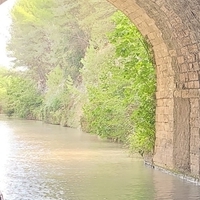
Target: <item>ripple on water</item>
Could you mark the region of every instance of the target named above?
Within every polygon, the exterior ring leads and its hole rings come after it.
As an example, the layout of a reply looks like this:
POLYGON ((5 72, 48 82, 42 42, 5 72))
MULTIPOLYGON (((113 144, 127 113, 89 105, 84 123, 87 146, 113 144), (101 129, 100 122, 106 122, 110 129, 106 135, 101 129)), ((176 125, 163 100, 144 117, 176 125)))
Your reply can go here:
POLYGON ((177 200, 200 199, 200 192, 199 187, 173 176, 145 167, 140 157, 129 157, 127 152, 118 144, 111 143, 97 139, 97 137, 82 133, 77 130, 44 124, 40 122, 17 120, 11 120, 7 121, 0 121, 0 154, 1 158, 0 167, 0 186, 7 200, 34 200, 54 200, 56 199, 65 200, 160 200, 164 199, 171 200, 177 200))

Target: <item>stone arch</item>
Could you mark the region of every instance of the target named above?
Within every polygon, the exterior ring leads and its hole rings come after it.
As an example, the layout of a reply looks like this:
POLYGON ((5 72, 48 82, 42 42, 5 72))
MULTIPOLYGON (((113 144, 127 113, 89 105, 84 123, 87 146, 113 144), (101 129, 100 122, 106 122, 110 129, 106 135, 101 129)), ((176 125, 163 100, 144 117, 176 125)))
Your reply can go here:
POLYGON ((200 93, 199 73, 200 55, 199 51, 200 47, 200 3, 196 0, 109 0, 108 1, 128 16, 137 27, 144 37, 146 37, 152 45, 155 56, 157 78, 156 107, 156 135, 155 150, 153 158, 154 164, 169 169, 173 169, 199 177, 199 148, 200 118, 199 113, 200 103, 199 99, 200 93))
MULTIPOLYGON (((175 169, 194 176, 199 177, 200 173, 200 96, 200 45, 200 5, 199 0, 111 0, 106 0, 108 1, 128 16, 141 32, 143 36, 147 38, 152 45, 155 56, 157 79, 157 86, 156 99, 157 103, 156 110, 156 138, 155 149, 153 159, 155 165, 170 169, 175 169)), ((1 4, 7 0, 0 0, 1 4)))

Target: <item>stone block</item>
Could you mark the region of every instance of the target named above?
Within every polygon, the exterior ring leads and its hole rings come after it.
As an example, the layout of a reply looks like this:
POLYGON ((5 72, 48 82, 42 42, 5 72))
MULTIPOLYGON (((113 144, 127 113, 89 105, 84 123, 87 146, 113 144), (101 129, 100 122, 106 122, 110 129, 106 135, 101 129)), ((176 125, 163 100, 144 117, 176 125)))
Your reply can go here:
POLYGON ((194 82, 192 81, 188 82, 187 83, 187 88, 194 88, 194 82))
POLYGON ((197 72, 188 72, 189 80, 191 81, 195 81, 199 79, 199 76, 197 72))
POLYGON ((199 139, 199 131, 200 129, 198 128, 192 127, 191 130, 191 135, 198 137, 197 138, 198 141, 199 139))
POLYGON ((169 53, 171 57, 177 57, 177 53, 176 50, 169 50, 169 53))
POLYGON ((200 103, 198 98, 194 98, 196 99, 190 99, 191 109, 193 109, 198 112, 199 107, 200 105, 199 106, 200 103))
POLYGON ((188 51, 191 53, 198 53, 199 52, 197 44, 191 44, 193 45, 188 45, 188 51))
POLYGON ((178 64, 181 64, 185 62, 184 56, 180 56, 176 59, 178 60, 178 64))
POLYGON ((189 63, 189 71, 195 71, 199 70, 199 66, 198 62, 192 62, 194 63, 189 63))
POLYGON ((200 80, 196 81, 193 81, 194 88, 200 88, 199 81, 200 80))
POLYGON ((184 63, 179 66, 181 66, 180 69, 181 72, 187 72, 188 70, 188 64, 186 63, 184 63))

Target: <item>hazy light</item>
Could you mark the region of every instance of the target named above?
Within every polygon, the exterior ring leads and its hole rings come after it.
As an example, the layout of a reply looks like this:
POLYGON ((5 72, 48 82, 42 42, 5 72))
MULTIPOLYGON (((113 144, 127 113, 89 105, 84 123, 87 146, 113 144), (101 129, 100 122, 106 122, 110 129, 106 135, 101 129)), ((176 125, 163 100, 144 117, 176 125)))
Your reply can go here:
POLYGON ((10 135, 12 131, 7 125, 6 123, 2 122, 0 124, 0 181, 0 190, 3 190, 6 178, 6 166, 8 157, 10 153, 10 135))
POLYGON ((0 66, 2 66, 9 67, 11 64, 11 59, 7 57, 6 46, 6 44, 10 37, 9 30, 11 24, 10 11, 14 4, 16 0, 7 0, 7 1, 0 5, 0 66))

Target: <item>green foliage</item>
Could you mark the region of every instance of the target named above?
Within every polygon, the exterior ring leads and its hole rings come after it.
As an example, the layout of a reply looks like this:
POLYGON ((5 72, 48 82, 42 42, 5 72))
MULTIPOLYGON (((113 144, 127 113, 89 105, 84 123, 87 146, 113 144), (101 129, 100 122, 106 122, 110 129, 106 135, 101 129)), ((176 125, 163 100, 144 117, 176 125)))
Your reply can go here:
POLYGON ((84 66, 82 72, 84 79, 85 84, 87 88, 88 94, 89 102, 85 104, 84 109, 84 117, 83 121, 87 121, 87 127, 82 127, 93 133, 97 134, 103 137, 109 138, 118 141, 125 141, 129 132, 133 127, 130 119, 128 110, 126 106, 126 102, 124 98, 124 86, 127 84, 121 76, 121 69, 115 66, 113 62, 114 58, 114 48, 109 43, 108 45, 106 40, 104 46, 101 41, 98 45, 102 47, 99 50, 95 49, 93 45, 91 45, 87 52, 85 59, 83 60, 84 66))
POLYGON ((135 150, 141 152, 148 152, 152 150, 154 144, 155 122, 155 101, 154 97, 155 89, 155 71, 149 59, 146 43, 137 29, 124 15, 118 12, 112 16, 116 27, 109 35, 109 41, 114 45, 115 49, 107 42, 103 45, 97 44, 100 48, 95 50, 94 46, 90 46, 86 54, 84 61, 83 75, 87 88, 89 101, 87 103, 84 108, 84 124, 86 129, 91 132, 96 133, 101 136, 128 143, 132 150, 135 150), (91 71, 95 71, 95 75, 90 74, 91 71))
POLYGON ((75 100, 77 97, 77 90, 73 83, 73 79, 69 76, 66 77, 66 76, 63 70, 58 66, 55 68, 48 74, 47 79, 47 91, 45 94, 43 104, 43 120, 49 123, 56 124, 60 124, 63 126, 75 126, 74 123, 70 122, 74 119, 73 115, 75 115, 74 111, 73 111, 75 100))
POLYGON ((0 113, 2 113, 4 109, 6 102, 6 88, 8 84, 8 82, 6 76, 7 70, 5 68, 1 67, 0 68, 0 113))
POLYGON ((88 1, 80 0, 71 1, 67 0, 60 0, 56 1, 50 0, 19 0, 12 11, 12 17, 13 23, 11 29, 11 39, 8 45, 10 56, 16 58, 15 63, 15 67, 20 67, 24 66, 27 70, 23 73, 33 81, 18 75, 6 77, 7 86, 0 88, 0 94, 2 94, 2 98, 0 98, 0 105, 7 106, 6 112, 10 115, 15 114, 27 118, 32 118, 36 117, 50 123, 61 124, 64 126, 78 126, 77 122, 82 114, 81 107, 84 102, 84 115, 82 118, 82 125, 90 132, 118 141, 126 142, 132 149, 141 152, 148 152, 152 150, 154 144, 155 120, 155 100, 154 96, 155 90, 155 73, 151 62, 152 58, 148 43, 144 39, 136 28, 126 17, 119 12, 113 15, 113 22, 110 18, 115 9, 113 7, 109 7, 107 2, 92 0, 88 1), (42 96, 38 93, 38 89, 44 95, 42 96))
POLYGON ((26 24, 30 24, 35 25, 33 24, 42 25, 44 24, 44 21, 48 21, 52 20, 52 15, 50 10, 46 8, 50 8, 52 5, 52 1, 50 0, 42 0, 44 1, 38 0, 31 1, 29 0, 18 0, 16 3, 12 12, 13 20, 16 20, 16 22, 26 24))
POLYGON ((61 119, 62 105, 62 98, 64 98, 64 89, 65 83, 63 75, 63 70, 58 66, 55 68, 48 74, 47 79, 47 91, 45 94, 44 102, 43 104, 44 120, 47 122, 55 124, 60 124, 61 119))
POLYGON ((1 103, 4 113, 5 113, 9 116, 16 115, 19 117, 29 119, 35 119, 35 115, 37 110, 39 109, 42 102, 41 94, 37 91, 36 86, 34 83, 25 77, 18 73, 13 73, 12 71, 4 70, 5 71, 0 71, 0 79, 1 77, 0 86, 0 90, 3 94, 3 96, 1 96, 1 103))
POLYGON ((150 151, 153 149, 154 142, 155 138, 155 103, 155 70, 150 61, 153 58, 149 57, 151 49, 149 49, 147 44, 138 31, 127 18, 118 13, 114 17, 115 22, 117 25, 114 33, 110 36, 111 42, 115 45, 116 49, 116 55, 122 58, 124 63, 125 71, 124 75, 128 78, 132 78, 133 86, 131 92, 135 96, 129 95, 137 107, 132 114, 132 118, 135 126, 134 130, 134 134, 130 135, 130 142, 131 148, 136 149, 141 152, 150 151))
MULTIPOLYGON (((103 25, 109 29, 111 27, 104 25, 109 13, 113 12, 113 7, 106 2, 92 0, 88 1, 80 0, 71 1, 67 0, 60 0, 56 1, 50 0, 18 0, 12 11, 12 16, 11 39, 8 45, 10 56, 15 58, 14 64, 16 68, 23 66, 27 69, 26 73, 37 84, 38 88, 43 94, 43 103, 40 110, 36 113, 39 119, 43 119, 49 123, 78 126, 77 122, 80 118, 82 101, 81 86, 79 89, 79 84, 81 84, 81 78, 79 75, 79 71, 82 67, 81 59, 84 57, 86 49, 89 44, 88 41, 91 36, 91 32, 97 32, 93 30, 99 29, 98 21, 94 27, 94 19, 99 21, 103 25)), ((99 38, 96 34, 95 38, 99 38)))
POLYGON ((65 72, 68 75, 75 79, 78 75, 78 71, 82 66, 80 61, 83 56, 88 43, 87 37, 83 30, 80 27, 76 18, 77 10, 80 6, 80 1, 58 0, 60 1, 46 0, 42 1, 38 0, 18 0, 12 11, 12 15, 11 38, 7 46, 10 56, 15 58, 14 62, 16 67, 25 66, 29 72, 30 77, 37 82, 40 87, 40 90, 44 92, 46 87, 47 74, 55 67, 59 65, 65 72))
POLYGON ((41 104, 41 99, 40 95, 37 91, 33 83, 30 81, 20 77, 14 77, 12 78, 11 78, 9 87, 7 91, 8 104, 7 109, 8 107, 7 111, 12 110, 13 110, 14 113, 20 117, 28 119, 33 119, 35 118, 34 113, 36 109, 38 109, 41 104))

